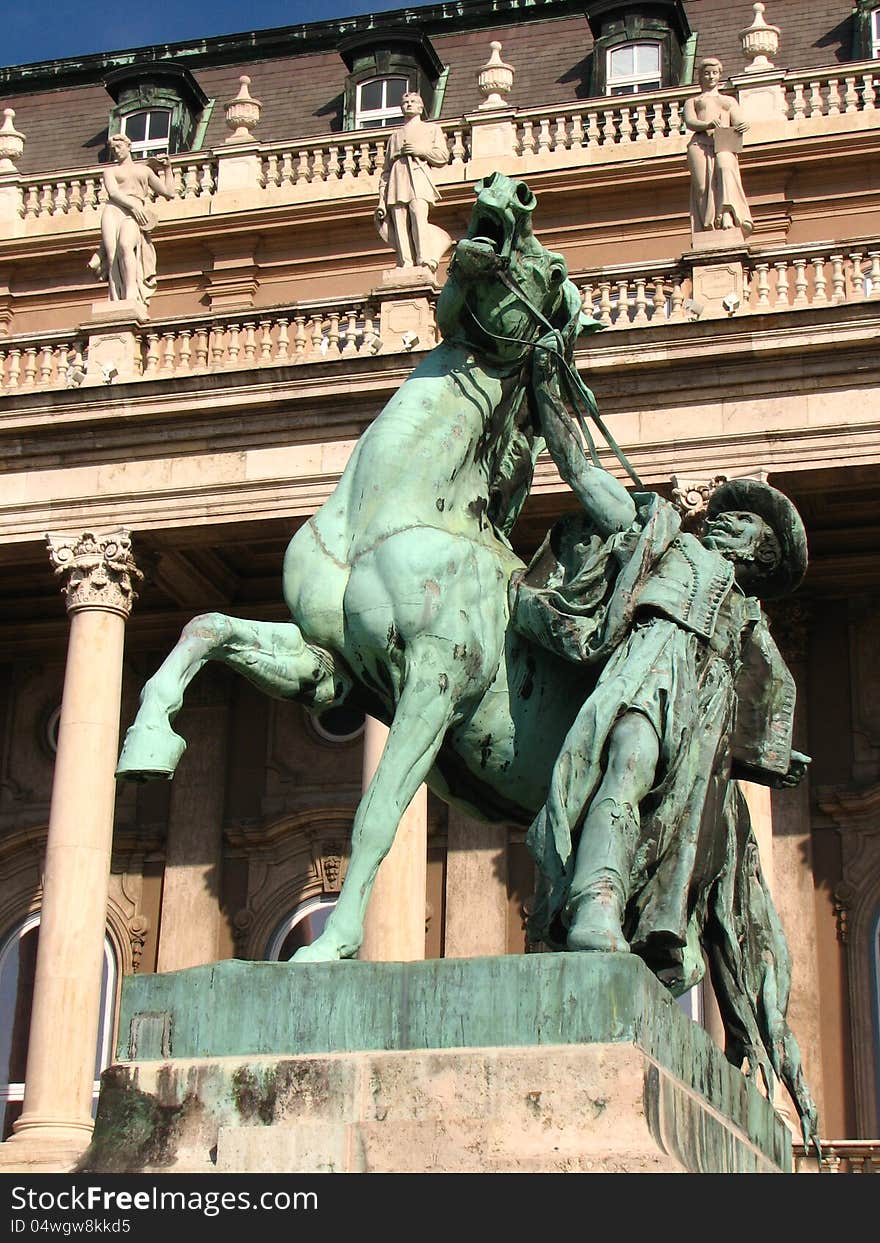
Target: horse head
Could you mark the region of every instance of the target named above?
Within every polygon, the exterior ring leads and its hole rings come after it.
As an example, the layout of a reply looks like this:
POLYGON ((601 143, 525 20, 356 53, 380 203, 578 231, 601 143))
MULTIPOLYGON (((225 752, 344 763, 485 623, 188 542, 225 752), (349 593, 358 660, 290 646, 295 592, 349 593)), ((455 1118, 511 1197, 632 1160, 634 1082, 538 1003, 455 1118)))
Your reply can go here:
POLYGON ((437 308, 438 323, 445 339, 465 343, 477 353, 506 363, 524 359, 530 345, 551 330, 561 335, 564 352, 570 356, 575 339, 584 326, 579 292, 569 279, 564 257, 545 248, 533 234, 531 219, 537 200, 525 181, 512 179, 501 173, 492 173, 475 185, 477 199, 465 237, 456 246, 437 308))

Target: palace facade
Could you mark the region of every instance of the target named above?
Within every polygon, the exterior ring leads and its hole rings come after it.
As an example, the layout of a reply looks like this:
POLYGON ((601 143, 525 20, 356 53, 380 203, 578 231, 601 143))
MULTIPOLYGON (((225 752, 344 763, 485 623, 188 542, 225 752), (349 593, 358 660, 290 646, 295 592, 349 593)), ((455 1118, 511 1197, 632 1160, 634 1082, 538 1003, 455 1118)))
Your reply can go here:
MULTIPOLYGON (((748 789, 762 859, 793 953, 792 1023, 819 1108, 828 1169, 880 1169, 880 357, 880 2, 780 0, 734 6, 714 0, 463 0, 381 14, 0 69, 0 938, 0 1087, 5 1167, 70 1168, 88 1141, 99 1070, 112 1060, 120 983, 127 973, 166 972, 227 958, 284 959, 316 934, 340 890, 353 814, 382 742, 382 726, 344 708, 314 718, 294 703, 270 700, 220 666, 208 666, 190 689, 176 726, 190 744, 174 783, 115 784, 120 729, 132 723, 140 690, 193 616, 210 610, 262 620, 284 619, 280 573, 286 541, 331 493, 357 438, 438 337, 434 312, 445 269, 401 284, 373 221, 383 164, 405 91, 417 91, 447 137, 448 163, 432 171, 441 197, 430 218, 456 239, 466 231, 477 181, 494 169, 526 180, 538 199, 534 228, 544 244, 564 255, 584 304, 607 328, 580 341, 576 360, 611 431, 644 482, 697 515, 719 477, 759 476, 794 499, 809 531, 810 567, 802 589, 771 612, 773 632, 798 682, 797 746, 812 757, 807 780, 795 790, 748 789), (110 135, 126 133, 135 159, 170 156, 173 197, 155 202, 158 281, 145 315, 113 310, 89 263, 99 243, 110 135), (715 235, 692 228, 685 103, 698 95, 697 66, 708 55, 723 61, 722 85, 749 125, 737 158, 753 227, 715 235)), ((377 958, 521 954, 533 878, 522 824, 478 825, 423 791, 376 889, 365 953, 377 958)), ((575 502, 545 456, 512 541, 527 560, 554 519, 575 502)), ((690 1000, 695 1016, 717 1035, 718 1012, 707 990, 690 1000)))

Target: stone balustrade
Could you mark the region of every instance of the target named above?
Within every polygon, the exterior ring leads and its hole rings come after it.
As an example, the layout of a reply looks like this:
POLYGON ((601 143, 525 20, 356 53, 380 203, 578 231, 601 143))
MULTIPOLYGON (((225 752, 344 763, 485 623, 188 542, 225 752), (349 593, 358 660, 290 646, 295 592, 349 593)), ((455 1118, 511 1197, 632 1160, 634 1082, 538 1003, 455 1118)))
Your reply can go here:
MULTIPOLYGON (((693 86, 625 97, 605 98, 506 113, 488 112, 442 123, 450 145, 449 165, 435 174, 440 183, 464 182, 482 174, 486 158, 479 158, 481 128, 494 127, 489 157, 513 177, 539 168, 626 161, 683 153, 688 140, 683 121, 684 102, 699 89, 693 86)), ((171 157, 177 199, 157 204, 160 222, 223 210, 258 209, 280 198, 290 202, 374 194, 384 165, 387 130, 340 133, 279 143, 254 142, 171 157)), ((779 71, 774 79, 779 103, 746 134, 746 145, 879 126, 878 90, 880 59, 811 70, 779 71)), ((25 175, 7 172, 0 175, 0 221, 10 222, 12 236, 95 228, 105 196, 99 166, 79 170, 25 175)), ((745 75, 735 79, 733 89, 742 97, 769 89, 766 82, 745 75)))
MULTIPOLYGON (((424 293, 429 324, 414 345, 385 323, 393 293, 207 316, 203 315, 145 324, 136 329, 134 380, 175 379, 193 374, 296 364, 331 364, 337 360, 430 349, 438 336, 433 319, 435 296, 424 293)), ((773 248, 750 254, 744 264, 744 295, 736 316, 806 310, 880 299, 880 239, 838 246, 773 248)), ((572 275, 581 295, 583 309, 612 330, 654 328, 706 317, 692 297, 694 255, 681 261, 650 265, 625 265, 572 275)), ((88 367, 88 327, 77 333, 0 337, 0 395, 100 382, 88 367)))
POLYGON ((801 1145, 795 1145, 794 1152, 796 1172, 815 1172, 819 1169, 824 1173, 880 1174, 880 1140, 830 1140, 822 1139, 821 1143, 822 1153, 820 1162, 812 1152, 807 1153, 801 1145))
POLYGON ((827 246, 805 250, 801 247, 785 247, 755 255, 746 264, 749 309, 756 313, 824 306, 880 298, 880 244, 873 241, 857 246, 827 246))

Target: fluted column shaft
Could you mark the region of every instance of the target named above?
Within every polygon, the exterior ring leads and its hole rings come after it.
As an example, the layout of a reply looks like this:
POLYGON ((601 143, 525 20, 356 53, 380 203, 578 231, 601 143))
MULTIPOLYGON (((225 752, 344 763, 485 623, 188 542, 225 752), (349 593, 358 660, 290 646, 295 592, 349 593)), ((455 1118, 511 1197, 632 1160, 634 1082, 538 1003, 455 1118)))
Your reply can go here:
POLYGON ((124 630, 134 596, 132 581, 141 577, 132 558, 126 530, 102 536, 48 537, 49 553, 64 592, 71 624, 50 811, 41 917, 22 1116, 15 1125, 15 1140, 80 1149, 87 1145, 92 1129, 91 1107, 100 1006, 103 956, 115 799, 115 768, 118 745, 124 630))

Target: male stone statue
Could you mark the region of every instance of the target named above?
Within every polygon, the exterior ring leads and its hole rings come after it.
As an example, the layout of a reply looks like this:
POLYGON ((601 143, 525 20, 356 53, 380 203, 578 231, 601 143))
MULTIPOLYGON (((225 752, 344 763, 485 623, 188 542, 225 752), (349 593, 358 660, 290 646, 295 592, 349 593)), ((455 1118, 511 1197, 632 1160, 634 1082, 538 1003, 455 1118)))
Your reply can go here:
POLYGON ((104 170, 103 182, 108 198, 101 216, 101 244, 88 264, 99 278, 108 281, 108 297, 111 302, 139 303, 145 308, 156 287, 156 255, 150 234, 158 221, 150 202, 150 191, 169 200, 175 197, 172 170, 167 156, 157 157, 164 177, 159 178, 147 162, 136 162, 132 159, 130 138, 120 133, 110 137, 110 146, 117 165, 104 170))
POLYGON ((423 120, 424 104, 419 94, 411 92, 403 96, 402 109, 406 120, 388 139, 386 158, 379 189, 379 201, 375 215, 377 229, 382 239, 395 249, 398 269, 426 268, 431 275, 436 271, 441 257, 452 244, 452 238, 443 230, 428 222, 429 207, 440 200, 430 174, 430 167, 443 167, 448 162, 448 148, 445 135, 440 125, 423 120))

